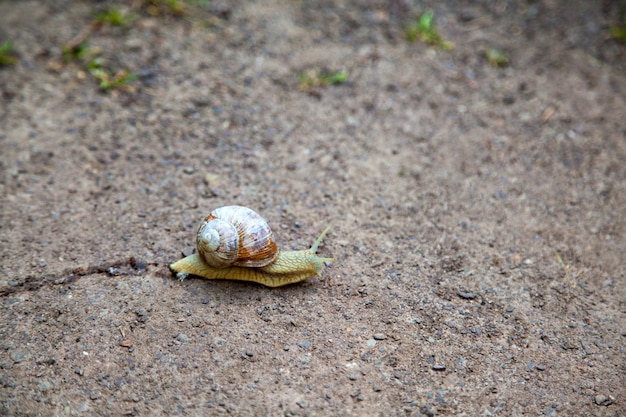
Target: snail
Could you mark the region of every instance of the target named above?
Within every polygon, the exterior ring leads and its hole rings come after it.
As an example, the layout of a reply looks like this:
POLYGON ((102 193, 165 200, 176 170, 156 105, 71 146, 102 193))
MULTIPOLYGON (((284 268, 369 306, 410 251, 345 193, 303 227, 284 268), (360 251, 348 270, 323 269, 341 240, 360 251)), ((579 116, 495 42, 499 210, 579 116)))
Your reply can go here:
POLYGON ((315 254, 319 245, 330 228, 325 229, 308 250, 288 251, 280 251, 274 239, 272 231, 264 218, 251 209, 240 206, 225 206, 213 210, 203 221, 198 230, 196 238, 197 253, 188 256, 170 265, 170 269, 175 272, 180 279, 184 279, 187 275, 194 275, 209 279, 226 279, 256 282, 269 287, 277 287, 302 281, 311 276, 316 275, 320 276, 325 262, 332 262, 335 258, 322 258, 315 254))

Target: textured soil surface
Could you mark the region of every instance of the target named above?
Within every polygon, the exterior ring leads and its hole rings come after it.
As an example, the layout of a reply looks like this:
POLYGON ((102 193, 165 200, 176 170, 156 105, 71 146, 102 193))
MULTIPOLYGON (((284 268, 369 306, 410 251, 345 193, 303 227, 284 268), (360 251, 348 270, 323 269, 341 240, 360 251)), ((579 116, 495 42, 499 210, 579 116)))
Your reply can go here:
POLYGON ((84 31, 105 1, 3 1, 0 5, 0 41, 11 40, 16 63, 0 68, 0 195, 0 415, 385 415, 479 415, 626 416, 626 218, 626 45, 610 37, 609 28, 619 22, 619 1, 397 1, 307 2, 274 0, 254 3, 238 1, 189 6, 182 15, 137 1, 122 5, 138 17, 126 27, 93 26, 87 45, 111 74, 125 68, 138 78, 103 93, 82 58, 63 62, 62 47, 84 31), (282 249, 306 249, 327 225, 332 228, 318 252, 337 259, 321 274, 302 283, 274 289, 251 283, 190 278, 180 282, 167 265, 194 251, 194 235, 201 220, 212 208, 232 204, 249 206, 269 219, 282 249), (455 45, 450 51, 405 39, 404 28, 425 10, 433 10, 440 36, 455 45), (316 70, 347 73, 345 82, 332 85, 303 85, 299 76, 316 70), (504 52, 509 65, 494 68, 484 55, 492 47, 504 52))

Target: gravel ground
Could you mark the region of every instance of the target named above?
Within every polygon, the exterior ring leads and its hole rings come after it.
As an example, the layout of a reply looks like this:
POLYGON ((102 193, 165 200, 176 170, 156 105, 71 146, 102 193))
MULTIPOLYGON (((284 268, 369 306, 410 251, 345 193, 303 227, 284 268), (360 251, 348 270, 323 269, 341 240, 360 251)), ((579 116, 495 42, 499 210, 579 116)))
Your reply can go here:
POLYGON ((16 64, 0 68, 1 257, 0 280, 0 415, 370 415, 391 416, 476 415, 625 416, 626 254, 626 46, 608 34, 619 21, 619 2, 545 0, 481 2, 450 1, 272 2, 208 2, 178 11, 141 1, 120 3, 137 18, 125 27, 89 24, 108 3, 97 1, 4 1, 0 6, 0 41, 11 40, 16 64), (283 250, 308 248, 326 226, 332 227, 318 253, 335 259, 318 278, 273 290, 257 284, 190 277, 180 282, 167 266, 192 251, 199 221, 214 208, 232 204, 249 206, 267 218, 283 250), (433 11, 440 36, 454 45, 451 50, 405 40, 404 28, 427 9, 433 11), (83 33, 89 40, 82 58, 63 62, 63 47, 83 33), (95 77, 108 82, 123 69, 137 77, 104 93, 95 77), (485 54, 492 49, 501 51, 508 65, 492 66, 485 54), (323 71, 338 81, 324 86, 323 71))

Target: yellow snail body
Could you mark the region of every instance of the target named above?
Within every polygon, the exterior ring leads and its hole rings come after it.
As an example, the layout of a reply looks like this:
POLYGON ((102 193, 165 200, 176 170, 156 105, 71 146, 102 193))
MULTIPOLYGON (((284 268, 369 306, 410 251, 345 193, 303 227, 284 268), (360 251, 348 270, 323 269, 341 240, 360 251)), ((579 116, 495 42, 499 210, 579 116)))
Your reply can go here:
POLYGON ((187 275, 194 275, 209 279, 226 279, 256 282, 272 288, 302 281, 311 276, 321 274, 325 262, 333 261, 333 258, 321 258, 314 254, 329 228, 325 229, 310 249, 295 251, 279 251, 270 228, 265 219, 251 209, 239 206, 227 206, 213 210, 204 220, 198 229, 196 242, 198 253, 188 256, 170 265, 170 269, 175 272, 180 279, 184 279, 187 275))

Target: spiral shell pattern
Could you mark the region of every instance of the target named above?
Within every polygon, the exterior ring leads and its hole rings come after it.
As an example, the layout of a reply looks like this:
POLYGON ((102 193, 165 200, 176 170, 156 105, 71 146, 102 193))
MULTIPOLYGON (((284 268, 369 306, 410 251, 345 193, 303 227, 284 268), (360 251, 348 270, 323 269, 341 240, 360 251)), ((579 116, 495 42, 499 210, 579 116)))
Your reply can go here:
POLYGON ((271 230, 265 219, 253 210, 240 206, 226 206, 215 209, 205 218, 197 232, 197 248, 200 255, 205 262, 212 267, 223 268, 231 266, 254 267, 262 267, 270 264, 278 258, 279 251, 271 230))

